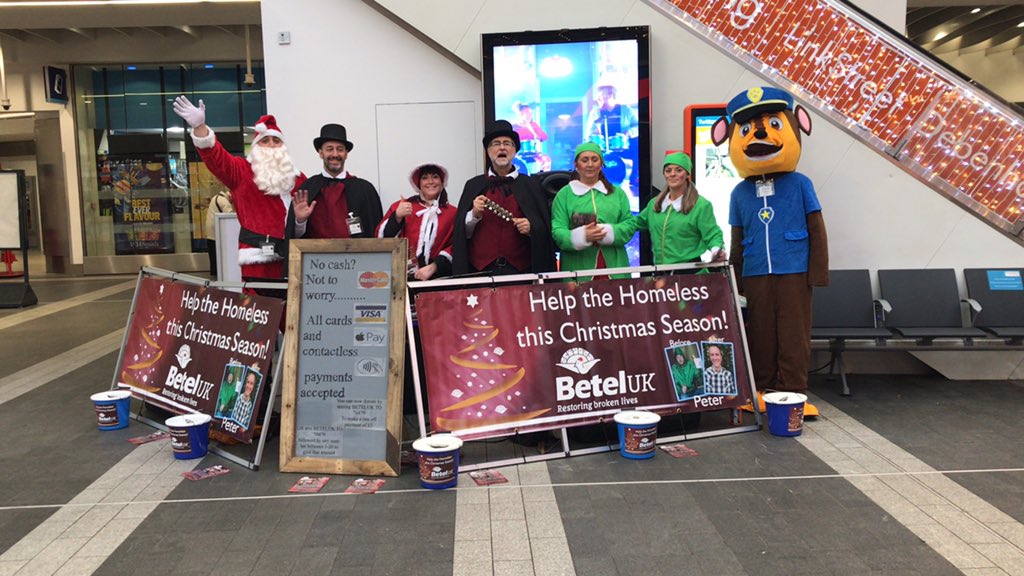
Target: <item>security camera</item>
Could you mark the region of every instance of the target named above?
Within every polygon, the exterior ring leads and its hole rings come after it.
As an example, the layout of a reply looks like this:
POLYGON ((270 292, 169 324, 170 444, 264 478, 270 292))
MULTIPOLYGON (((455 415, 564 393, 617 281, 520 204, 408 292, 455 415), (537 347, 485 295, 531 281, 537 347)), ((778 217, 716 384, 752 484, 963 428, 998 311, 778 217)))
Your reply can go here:
POLYGON ((243 83, 245 86, 250 87, 255 86, 256 82, 255 79, 254 74, 250 73, 246 73, 244 76, 243 83))
POLYGON ((4 100, 0 101, 0 105, 5 111, 10 110, 11 106, 11 101, 8 99, 2 99, 4 100))

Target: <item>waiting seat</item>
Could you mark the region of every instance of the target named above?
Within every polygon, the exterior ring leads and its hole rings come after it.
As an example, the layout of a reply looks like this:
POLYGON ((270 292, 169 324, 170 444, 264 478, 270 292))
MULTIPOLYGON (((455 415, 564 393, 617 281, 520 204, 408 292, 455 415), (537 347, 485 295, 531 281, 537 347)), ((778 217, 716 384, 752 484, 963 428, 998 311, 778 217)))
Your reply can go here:
POLYGON ((1024 268, 1001 268, 999 269, 964 269, 969 298, 977 302, 981 306, 973 318, 973 325, 998 337, 1006 339, 1007 343, 1016 344, 1024 343, 1024 280, 1024 268))
POLYGON ((881 297, 892 309, 885 314, 885 326, 904 337, 916 339, 919 344, 928 345, 936 339, 964 339, 965 345, 970 345, 974 338, 985 338, 988 334, 979 328, 963 325, 961 303, 969 303, 975 309, 978 304, 960 298, 954 269, 913 269, 909 270, 878 270, 881 297))
POLYGON ((813 292, 812 327, 811 338, 815 340, 829 340, 830 374, 838 370, 842 383, 841 395, 850 395, 842 354, 849 340, 869 340, 883 346, 886 339, 892 336, 892 332, 876 325, 876 305, 880 304, 873 299, 869 270, 858 270, 829 270, 830 286, 822 288, 815 288, 813 292))

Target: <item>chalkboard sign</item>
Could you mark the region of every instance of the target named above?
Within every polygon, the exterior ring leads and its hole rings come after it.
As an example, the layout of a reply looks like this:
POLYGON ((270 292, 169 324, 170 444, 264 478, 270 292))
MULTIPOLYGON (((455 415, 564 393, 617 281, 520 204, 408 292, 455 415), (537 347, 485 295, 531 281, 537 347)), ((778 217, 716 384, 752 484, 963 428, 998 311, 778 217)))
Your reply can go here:
POLYGON ((404 319, 407 261, 407 240, 400 239, 296 240, 290 244, 281 441, 280 466, 281 471, 345 474, 397 476, 399 471, 405 340, 404 319))

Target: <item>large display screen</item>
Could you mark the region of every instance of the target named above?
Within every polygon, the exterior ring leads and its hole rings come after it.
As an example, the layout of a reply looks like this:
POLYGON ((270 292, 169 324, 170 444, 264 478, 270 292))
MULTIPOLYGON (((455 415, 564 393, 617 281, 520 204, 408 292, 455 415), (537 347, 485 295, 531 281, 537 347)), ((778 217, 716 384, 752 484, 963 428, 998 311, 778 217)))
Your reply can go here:
POLYGON ((729 156, 729 145, 728 141, 716 147, 711 138, 711 130, 713 123, 726 114, 725 104, 689 105, 685 111, 687 152, 692 158, 694 167, 692 179, 700 194, 709 200, 713 207, 716 219, 723 232, 726 251, 730 248, 729 204, 732 190, 741 180, 729 156))
MULTIPOLYGON (((586 140, 598 144, 603 150, 606 177, 628 194, 633 212, 638 211, 648 200, 651 185, 650 156, 649 27, 629 27, 507 33, 482 35, 485 112, 486 125, 501 118, 511 121, 520 137, 521 148, 515 162, 520 172, 530 174, 558 170, 572 171, 575 147, 586 140)), ((639 262, 639 242, 635 239, 626 249, 634 266, 639 262)))

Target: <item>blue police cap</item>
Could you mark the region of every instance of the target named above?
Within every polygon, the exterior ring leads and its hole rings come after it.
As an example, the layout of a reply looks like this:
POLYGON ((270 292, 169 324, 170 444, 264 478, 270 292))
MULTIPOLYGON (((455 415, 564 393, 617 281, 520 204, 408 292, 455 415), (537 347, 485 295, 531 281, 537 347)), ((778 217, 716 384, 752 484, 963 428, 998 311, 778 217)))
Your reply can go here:
POLYGON ((755 87, 736 95, 727 105, 727 113, 730 117, 732 122, 743 123, 762 113, 792 110, 794 105, 794 98, 787 92, 778 88, 768 87, 755 87))

